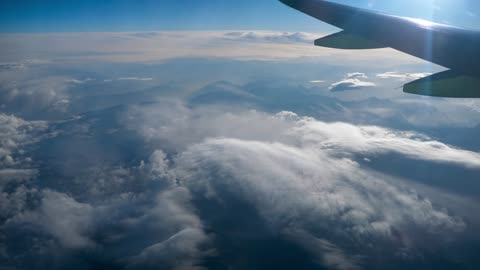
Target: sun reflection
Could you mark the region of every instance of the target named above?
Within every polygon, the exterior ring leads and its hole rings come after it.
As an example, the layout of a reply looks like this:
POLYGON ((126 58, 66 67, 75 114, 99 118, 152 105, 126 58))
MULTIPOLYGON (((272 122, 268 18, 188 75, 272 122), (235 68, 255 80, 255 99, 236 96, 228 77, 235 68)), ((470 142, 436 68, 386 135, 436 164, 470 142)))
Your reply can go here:
POLYGON ((430 29, 434 27, 435 26, 440 25, 437 23, 435 23, 427 20, 415 18, 406 18, 410 21, 424 28, 426 28, 430 29))

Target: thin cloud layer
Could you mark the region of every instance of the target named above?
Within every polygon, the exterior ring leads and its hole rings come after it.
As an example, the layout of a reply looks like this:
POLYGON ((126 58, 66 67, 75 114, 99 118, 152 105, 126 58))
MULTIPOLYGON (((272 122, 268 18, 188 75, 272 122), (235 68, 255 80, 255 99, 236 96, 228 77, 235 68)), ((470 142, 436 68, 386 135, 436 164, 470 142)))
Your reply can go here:
POLYGON ((261 42, 282 43, 304 43, 313 44, 313 41, 318 38, 318 34, 307 33, 299 32, 289 33, 291 32, 279 32, 257 31, 239 31, 237 32, 229 32, 224 34, 226 38, 238 41, 257 41, 261 42))
POLYGON ((146 77, 120 77, 122 78, 112 79, 107 79, 103 81, 106 82, 110 82, 115 80, 120 81, 152 81, 153 79, 154 78, 146 77))
POLYGON ((37 35, 25 34, 11 35, 3 34, 0 39, 0 47, 4 48, 4 53, 0 59, 6 63, 10 63, 27 57, 54 60, 71 61, 88 61, 95 60, 117 62, 151 62, 182 57, 205 57, 226 58, 244 60, 278 60, 301 59, 309 58, 337 64, 339 59, 343 59, 351 65, 363 63, 371 60, 374 55, 377 63, 381 57, 384 61, 380 61, 390 67, 395 64, 422 63, 417 59, 388 49, 356 53, 313 46, 313 40, 325 35, 325 33, 307 33, 259 31, 178 31, 173 32, 103 33, 57 33, 37 35), (43 48, 42 52, 35 52, 31 50, 24 50, 26 44, 43 48))
POLYGON ((423 78, 428 76, 432 74, 433 73, 408 73, 390 72, 386 72, 384 73, 380 73, 376 75, 378 77, 384 79, 396 79, 404 81, 411 80, 415 80, 423 78))

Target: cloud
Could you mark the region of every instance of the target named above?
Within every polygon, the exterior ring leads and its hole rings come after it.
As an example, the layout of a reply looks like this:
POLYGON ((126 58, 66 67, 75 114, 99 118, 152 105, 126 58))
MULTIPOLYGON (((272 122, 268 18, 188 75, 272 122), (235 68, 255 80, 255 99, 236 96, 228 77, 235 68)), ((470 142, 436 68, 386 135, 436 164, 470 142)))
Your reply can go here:
POLYGON ((421 63, 419 59, 386 49, 372 52, 366 51, 361 53, 346 51, 341 51, 313 46, 313 40, 326 34, 322 33, 285 32, 265 31, 178 31, 176 32, 90 33, 54 33, 38 35, 25 34, 19 35, 8 35, 4 34, 0 40, 0 47, 8 47, 9 51, 5 58, 14 60, 29 57, 34 57, 38 55, 33 51, 24 51, 25 44, 33 44, 37 47, 43 48, 42 57, 59 61, 70 62, 89 61, 93 60, 113 62, 151 62, 182 57, 206 57, 225 58, 243 60, 265 60, 272 61, 298 59, 309 59, 313 61, 321 59, 322 63, 328 62, 334 64, 338 64, 338 60, 342 59, 350 65, 363 65, 367 62, 384 63, 389 68, 399 64, 421 63))
POLYGON ((38 170, 32 166, 32 160, 25 151, 25 148, 41 139, 44 136, 48 126, 46 122, 40 121, 34 121, 30 122, 11 115, 0 114, 0 228, 2 222, 22 211, 28 207, 28 200, 38 191, 27 188, 33 178, 37 176, 38 170))
MULTIPOLYGON (((190 190, 193 196, 225 204, 232 200, 239 200, 254 207, 271 229, 281 234, 290 235, 291 229, 299 229, 315 237, 339 246, 333 247, 325 243, 321 258, 341 268, 348 269, 348 265, 356 265, 357 256, 370 255, 363 252, 364 245, 357 243, 356 253, 346 252, 344 244, 359 238, 359 243, 372 241, 378 244, 388 242, 412 255, 417 248, 427 245, 422 239, 428 239, 440 245, 447 244, 441 240, 463 232, 467 225, 461 218, 438 206, 441 202, 433 201, 414 190, 398 183, 395 177, 373 171, 360 165, 359 160, 385 157, 393 152, 405 159, 419 160, 480 170, 480 154, 473 152, 454 148, 414 132, 404 132, 373 126, 357 126, 345 123, 328 123, 305 117, 301 117, 291 112, 283 112, 274 116, 255 111, 228 113, 203 108, 194 110, 182 107, 154 106, 142 113, 129 111, 128 120, 137 124, 136 129, 150 144, 180 151, 174 161, 174 168, 178 181, 190 190), (341 257, 352 257, 340 266, 341 257), (242 134, 241 130, 248 130, 249 134, 242 134)), ((312 243, 299 241, 307 248, 312 243)), ((204 219, 209 220, 208 214, 204 219)))
POLYGON ((376 86, 376 84, 372 82, 364 81, 361 79, 368 79, 368 75, 367 77, 364 73, 348 73, 344 79, 338 82, 331 84, 329 88, 332 92, 336 92, 352 90, 374 87, 376 86))
POLYGON ((348 73, 346 76, 346 78, 353 79, 367 79, 368 77, 365 73, 355 72, 351 73, 348 73))
POLYGON ((304 43, 313 44, 313 41, 319 36, 311 33, 295 32, 279 32, 257 31, 249 31, 247 32, 239 31, 237 32, 230 32, 223 34, 227 39, 239 41, 256 42, 264 42, 279 43, 283 44, 288 43, 304 43))
MULTIPOLYGON (((57 265, 61 268, 65 262, 81 261, 90 266, 107 263, 122 267, 150 269, 160 265, 170 269, 189 269, 202 266, 205 261, 223 256, 221 247, 230 231, 215 221, 227 213, 226 221, 236 217, 261 228, 262 239, 270 239, 273 235, 314 256, 316 262, 331 268, 352 269, 363 266, 371 257, 379 256, 369 246, 389 247, 383 256, 394 256, 400 250, 409 254, 421 253, 417 247, 437 248, 445 246, 468 229, 469 223, 449 210, 444 201, 430 198, 410 187, 405 188, 401 181, 394 177, 363 166, 361 160, 368 159, 372 162, 394 152, 404 158, 479 170, 480 154, 451 147, 414 132, 404 132, 373 126, 357 126, 345 123, 328 123, 286 111, 273 114, 250 110, 207 106, 190 108, 177 101, 173 101, 113 110, 117 122, 105 114, 88 115, 55 125, 55 129, 64 129, 60 141, 69 138, 70 148, 75 147, 76 140, 84 141, 88 138, 104 142, 100 149, 108 155, 103 132, 115 128, 128 137, 128 141, 143 153, 145 148, 153 153, 128 154, 128 159, 113 163, 90 157, 85 164, 78 160, 74 163, 79 169, 74 172, 52 164, 47 172, 56 177, 45 181, 35 181, 37 171, 24 172, 15 193, 5 197, 0 196, 1 203, 10 207, 0 228, 7 265, 19 265, 29 269, 40 260, 18 262, 23 257, 42 258, 64 258, 57 265), (242 208, 232 216, 231 205, 251 207, 255 210, 251 213, 242 208), (25 244, 25 248, 17 252, 7 248, 12 242, 25 244), (87 254, 96 264, 89 264, 81 254, 87 254), (85 126, 83 134, 74 126, 85 126), (29 239, 36 239, 34 246, 29 239)), ((256 226, 243 228, 239 233, 255 235, 256 226)), ((4 175, 22 175, 10 168, 4 175)), ((110 133, 106 133, 110 141, 115 139, 110 133)), ((111 145, 123 145, 114 140, 111 145)), ((50 141, 49 147, 55 147, 55 143, 50 141)))
POLYGON ((40 121, 33 121, 29 122, 17 117, 0 113, 0 168, 7 168, 16 165, 18 161, 16 160, 14 156, 20 149, 23 146, 33 142, 37 139, 38 133, 45 131, 48 126, 46 122, 40 121))
POLYGON ((91 247, 95 244, 90 238, 94 220, 93 209, 89 204, 79 203, 67 195, 53 191, 48 190, 44 190, 42 199, 38 210, 33 212, 27 212, 19 214, 9 221, 18 224, 27 223, 34 224, 43 228, 43 230, 57 239, 64 248, 82 248, 91 247))
MULTIPOLYGON (((461 219, 450 215, 444 210, 434 207, 430 201, 411 191, 398 187, 383 179, 362 169, 353 160, 336 158, 311 148, 298 148, 279 143, 271 143, 239 140, 235 139, 214 139, 193 146, 177 158, 177 173, 182 181, 197 196, 225 203, 231 200, 239 200, 253 206, 273 233, 284 233, 294 229, 301 229, 317 237, 326 239, 339 245, 338 250, 324 248, 319 257, 326 261, 326 265, 339 264, 345 245, 355 245, 354 253, 349 256, 372 255, 362 250, 365 246, 352 241, 359 238, 359 243, 367 243, 371 241, 381 243, 386 241, 400 249, 421 247, 425 243, 416 241, 420 235, 434 242, 437 236, 442 238, 462 231, 466 225, 461 219)), ((342 265, 352 264, 345 261, 342 265)))
POLYGON ((474 18, 478 17, 479 16, 475 13, 469 10, 466 10, 465 13, 467 16, 474 18))
MULTIPOLYGON (((208 250, 203 249, 210 243, 211 239, 203 229, 203 225, 200 219, 192 210, 190 192, 186 189, 182 187, 172 187, 163 191, 156 197, 154 206, 146 212, 144 216, 135 221, 137 225, 135 230, 151 230, 151 232, 161 236, 161 240, 145 247, 141 250, 136 255, 128 257, 125 261, 128 269, 157 269, 160 264, 162 268, 175 269, 197 269, 196 264, 203 257, 208 254, 208 250)), ((159 172, 153 168, 163 167, 165 160, 158 160, 158 155, 165 156, 157 150, 151 159, 161 163, 162 164, 151 164, 153 170, 159 172)), ((163 168, 161 171, 166 172, 163 168)))
POLYGON ((253 110, 247 111, 233 107, 223 110, 219 107, 212 107, 206 106, 195 109, 189 109, 181 102, 173 100, 168 102, 162 102, 160 107, 156 106, 131 107, 125 115, 125 123, 128 129, 141 135, 144 140, 151 145, 165 150, 169 152, 177 152, 182 150, 192 144, 201 142, 207 138, 214 137, 227 137, 247 139, 257 139, 268 140, 282 136, 283 131, 292 124, 279 118, 272 118, 268 115, 263 114, 253 110))
POLYGON ((303 231, 294 230, 288 233, 294 241, 299 243, 306 248, 307 251, 311 253, 316 257, 321 259, 324 265, 331 269, 347 270, 362 269, 361 264, 362 256, 351 256, 347 254, 334 244, 324 239, 318 238, 308 233, 303 231))
POLYGON ((66 82, 74 84, 82 84, 92 81, 93 81, 95 80, 91 78, 87 78, 85 79, 67 79, 66 82))
POLYGON ((178 158, 178 173, 186 184, 196 192, 219 195, 222 200, 227 200, 222 195, 225 190, 229 194, 241 197, 256 206, 258 210, 271 225, 285 227, 292 221, 302 227, 318 226, 317 229, 340 233, 340 229, 351 234, 348 238, 357 237, 384 236, 394 239, 394 230, 399 230, 407 234, 410 226, 415 226, 427 231, 454 231, 463 229, 463 222, 432 206, 431 202, 421 198, 416 194, 399 188, 363 170, 352 160, 345 158, 336 158, 321 150, 308 150, 316 148, 300 148, 278 143, 269 143, 231 139, 211 139, 204 143, 193 146, 178 158), (338 224, 337 229, 324 227, 329 223, 338 224), (316 220, 323 220, 318 224, 310 224, 316 220))
POLYGON ((26 207, 11 210, 9 215, 0 225, 1 248, 5 248, 8 252, 2 258, 11 265, 27 267, 42 265, 39 261, 18 261, 17 256, 31 256, 38 258, 45 258, 44 262, 56 269, 61 269, 71 261, 82 261, 88 264, 88 260, 79 259, 77 252, 87 252, 91 258, 98 258, 106 264, 114 264, 134 268, 151 269, 163 265, 171 269, 194 269, 200 259, 209 252, 208 245, 210 238, 204 231, 203 224, 192 208, 190 191, 177 185, 175 175, 165 154, 160 150, 154 152, 146 162, 142 161, 138 166, 124 168, 114 167, 82 167, 83 175, 73 179, 63 179, 69 183, 66 192, 57 191, 62 185, 53 185, 57 190, 37 186, 32 182, 29 187, 23 186, 23 192, 28 195, 4 198, 0 195, 0 202, 7 202, 13 205, 13 200, 17 200, 26 207), (25 248, 20 251, 14 251, 7 248, 15 241, 25 243, 25 248), (29 241, 36 236, 35 245, 28 245, 29 241), (53 266, 55 256, 63 258, 53 266), (77 188, 77 181, 84 188, 77 188), (36 253, 40 249, 42 254, 36 253))
POLYGON ((441 163, 448 163, 470 168, 480 168, 480 154, 470 151, 455 148, 446 144, 434 140, 425 135, 412 131, 400 131, 376 126, 356 125, 340 122, 327 123, 307 117, 300 117, 292 112, 281 112, 272 117, 268 114, 253 110, 247 111, 241 109, 225 111, 219 107, 202 107, 195 109, 190 109, 178 102, 165 102, 160 106, 132 107, 126 115, 126 124, 128 128, 137 132, 150 143, 163 147, 176 146, 172 149, 179 151, 190 145, 201 142, 206 139, 218 137, 260 141, 278 141, 306 145, 311 144, 330 152, 350 157, 354 155, 370 155, 375 156, 391 153, 397 153, 409 158, 441 163))
MULTIPOLYGON (((345 102, 320 96, 304 95, 310 89, 287 87, 273 75, 273 84, 250 83, 240 88, 243 79, 236 70, 254 66, 234 63, 241 66, 229 70, 240 82, 224 89, 231 96, 265 100, 264 104, 276 104, 272 111, 303 107, 327 116, 322 121, 285 111, 275 114, 241 108, 237 102, 226 106, 187 106, 176 100, 156 104, 110 107, 114 104, 105 102, 107 110, 91 111, 68 120, 55 122, 27 121, 16 116, 0 115, 0 259, 7 266, 21 269, 44 268, 67 268, 72 265, 82 268, 147 268, 190 269, 209 265, 213 257, 230 268, 231 254, 252 258, 262 252, 252 246, 258 238, 273 259, 283 256, 275 250, 279 243, 288 243, 288 252, 313 255, 305 259, 334 269, 356 269, 378 254, 387 261, 399 253, 422 256, 425 251, 447 250, 471 229, 470 218, 454 211, 451 203, 417 189, 385 171, 375 171, 376 163, 391 156, 414 163, 419 160, 425 167, 440 165, 473 172, 479 171, 479 154, 451 146, 416 132, 408 132, 374 126, 332 122, 334 112, 349 114, 354 118, 368 110, 374 115, 397 114, 384 100, 368 100, 363 103, 345 102), (244 239, 252 241, 244 246, 244 239), (222 249, 224 244, 233 248, 222 249)), ((186 71, 184 75, 200 77, 199 82, 188 80, 182 83, 204 86, 204 72, 223 77, 224 66, 232 63, 223 60, 193 76, 184 66, 200 65, 217 60, 179 60, 158 68, 157 64, 134 64, 112 74, 101 71, 111 64, 87 65, 91 69, 68 76, 50 75, 59 70, 69 75, 72 61, 155 61, 184 56, 203 57, 216 56, 235 59, 276 60, 318 57, 332 63, 345 56, 348 64, 361 63, 373 55, 341 52, 313 47, 309 40, 314 37, 299 33, 227 32, 211 32, 54 34, 6 36, 14 44, 29 44, 46 49, 45 54, 60 61, 41 70, 28 65, 2 69, 0 76, 2 109, 29 107, 29 111, 16 113, 41 118, 39 112, 52 111, 57 115, 76 105, 77 101, 92 93, 99 96, 85 98, 83 102, 97 104, 118 94, 115 85, 131 84, 135 81, 169 81, 149 69, 186 71), (142 72, 120 72, 141 65, 142 72), (91 83, 88 74, 100 74, 91 83), (111 78, 112 84, 103 83, 104 78, 111 78)), ((365 73, 350 73, 344 78, 355 88, 370 83, 365 73)), ((256 70, 278 73, 277 69, 263 63, 250 71, 256 79, 256 70)), ((284 71, 305 67, 293 61, 284 71)), ((304 82, 317 76, 312 73, 296 79, 304 82)), ((390 51, 383 51, 379 57, 389 59, 390 51)), ((118 104, 136 94, 122 95, 118 104)), ((379 117, 373 117, 369 123, 379 124, 379 117)), ((394 65, 405 60, 382 62, 394 65)), ((160 88, 145 88, 151 94, 160 88)), ((429 117, 415 120, 421 125, 429 117)))
POLYGON ((123 77, 112 79, 104 79, 103 82, 123 81, 153 81, 154 79, 150 77, 137 77, 134 76, 130 77, 123 77))
POLYGON ((396 99, 390 104, 389 108, 394 107, 397 115, 404 115, 406 121, 413 126, 421 128, 439 127, 450 128, 467 127, 474 128, 480 124, 478 118, 480 111, 480 104, 477 100, 467 99, 439 99, 435 100, 427 99, 419 99, 416 97, 408 97, 406 98, 396 99))
POLYGON ((384 79, 398 79, 404 81, 411 80, 415 80, 423 78, 428 76, 432 74, 433 73, 408 73, 388 72, 384 72, 386 73, 380 73, 375 75, 378 77, 384 79))
POLYGON ((203 231, 196 229, 184 229, 163 242, 155 244, 145 249, 139 254, 129 259, 127 269, 158 269, 159 266, 170 269, 204 269, 203 267, 195 266, 195 261, 201 258, 198 245, 201 243, 206 242, 208 239, 203 231))
POLYGON ((144 77, 146 78, 138 77, 120 77, 122 78, 110 79, 106 79, 102 81, 106 82, 121 81, 153 81, 153 78, 144 77))
POLYGON ((373 126, 356 126, 344 123, 326 123, 309 119, 304 119, 300 121, 298 126, 293 129, 293 134, 303 139, 300 143, 307 145, 311 143, 337 155, 361 154, 372 155, 383 154, 392 152, 397 153, 410 158, 435 162, 456 164, 470 168, 480 168, 480 154, 473 152, 455 148, 429 138, 421 134, 414 132, 404 132, 373 126))
POLYGON ((34 59, 27 59, 29 60, 18 61, 6 62, 0 63, 0 72, 7 71, 21 71, 26 69, 32 66, 36 65, 49 63, 50 62, 46 60, 34 59))
POLYGON ((37 170, 33 169, 18 169, 9 168, 5 169, 1 169, 0 172, 0 189, 3 193, 8 186, 8 185, 17 184, 22 184, 29 180, 37 174, 37 170))
POLYGON ((0 72, 0 105, 4 111, 10 112, 25 118, 33 118, 38 119, 39 115, 43 115, 53 112, 60 108, 62 111, 65 106, 60 107, 56 106, 57 102, 68 99, 68 95, 67 90, 70 84, 69 78, 63 76, 53 75, 36 75, 43 72, 33 68, 18 71, 11 70, 0 72))
POLYGON ((13 63, 0 63, 0 71, 9 70, 21 70, 26 68, 25 64, 23 63, 15 62, 11 62, 13 63))
POLYGON ((144 38, 154 38, 160 36, 168 36, 170 35, 165 35, 165 33, 157 32, 140 32, 136 33, 132 33, 129 35, 133 37, 144 38))
POLYGON ((152 78, 144 77, 146 78, 138 77, 121 77, 123 78, 118 78, 118 80, 126 80, 141 81, 150 81, 154 79, 152 78))

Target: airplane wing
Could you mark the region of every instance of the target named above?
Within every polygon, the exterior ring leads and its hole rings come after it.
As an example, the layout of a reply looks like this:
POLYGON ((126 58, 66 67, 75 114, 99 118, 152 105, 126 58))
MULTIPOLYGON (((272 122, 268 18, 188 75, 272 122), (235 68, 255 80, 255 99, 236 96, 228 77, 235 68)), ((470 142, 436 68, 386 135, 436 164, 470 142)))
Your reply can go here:
POLYGON ((372 49, 389 47, 445 67, 449 70, 410 83, 404 86, 404 91, 409 93, 432 96, 447 97, 480 97, 480 62, 478 58, 480 54, 480 32, 427 21, 419 19, 389 15, 335 3, 323 0, 279 0, 284 4, 341 29, 342 31, 315 41, 314 45, 340 49, 372 49))

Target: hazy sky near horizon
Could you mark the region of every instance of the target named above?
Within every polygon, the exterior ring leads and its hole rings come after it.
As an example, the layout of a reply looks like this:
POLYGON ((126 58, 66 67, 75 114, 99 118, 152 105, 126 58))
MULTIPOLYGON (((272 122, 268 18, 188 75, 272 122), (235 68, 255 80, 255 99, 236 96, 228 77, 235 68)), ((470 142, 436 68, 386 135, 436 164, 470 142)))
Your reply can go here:
MULTIPOLYGON (((0 4, 0 32, 76 32, 131 31, 174 30, 211 30, 254 29, 288 31, 306 31, 315 32, 328 30, 329 26, 285 6, 276 0, 205 0, 201 1, 193 0, 163 0, 159 1, 149 0, 134 1, 130 0, 108 0, 100 1, 86 0, 82 1, 68 0, 24 0, 20 1, 4 0, 0 4)), ((479 28, 478 15, 480 4, 474 0, 430 0, 424 1, 406 0, 336 0, 335 2, 352 5, 398 15, 416 17, 471 28, 479 28)))

